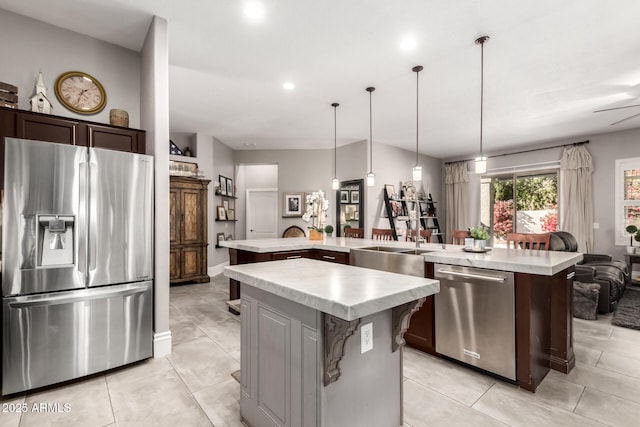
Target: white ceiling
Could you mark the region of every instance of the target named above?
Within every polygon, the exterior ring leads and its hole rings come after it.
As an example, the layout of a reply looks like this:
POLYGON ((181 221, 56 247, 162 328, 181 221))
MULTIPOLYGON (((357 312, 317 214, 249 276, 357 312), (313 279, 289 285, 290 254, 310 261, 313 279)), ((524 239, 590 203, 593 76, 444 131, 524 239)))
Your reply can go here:
POLYGON ((484 49, 485 69, 484 140, 485 153, 516 146, 640 127, 640 117, 611 126, 616 121, 640 112, 640 107, 594 113, 596 109, 639 104, 640 88, 640 2, 636 0, 404 0, 255 0, 263 3, 267 14, 263 22, 250 22, 243 16, 243 0, 0 0, 0 7, 135 50, 140 50, 153 14, 166 18, 169 24, 170 54, 170 132, 202 133, 215 136, 233 149, 248 149, 333 147, 333 102, 338 102, 338 145, 369 138, 369 96, 365 88, 373 85, 373 141, 415 150, 416 137, 416 80, 413 65, 424 65, 420 78, 420 152, 439 158, 474 156, 479 148, 480 110, 480 47, 473 41, 482 34, 491 36, 484 49), (412 52, 400 51, 399 44, 404 35, 414 35, 419 46, 412 52), (281 88, 285 79, 294 82, 297 88, 289 93, 281 88))

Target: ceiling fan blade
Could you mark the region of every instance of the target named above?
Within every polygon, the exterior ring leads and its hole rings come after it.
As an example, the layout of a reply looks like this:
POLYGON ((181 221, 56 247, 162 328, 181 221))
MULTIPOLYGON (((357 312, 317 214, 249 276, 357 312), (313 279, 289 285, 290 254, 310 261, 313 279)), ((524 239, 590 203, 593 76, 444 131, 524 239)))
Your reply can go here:
POLYGON ((597 110, 593 111, 594 113, 601 112, 610 111, 614 110, 623 109, 640 106, 640 104, 634 104, 632 105, 617 107, 610 108, 597 110))
POLYGON ((640 116, 640 113, 638 113, 623 119, 610 124, 610 126, 612 126, 628 120, 636 117, 640 116))

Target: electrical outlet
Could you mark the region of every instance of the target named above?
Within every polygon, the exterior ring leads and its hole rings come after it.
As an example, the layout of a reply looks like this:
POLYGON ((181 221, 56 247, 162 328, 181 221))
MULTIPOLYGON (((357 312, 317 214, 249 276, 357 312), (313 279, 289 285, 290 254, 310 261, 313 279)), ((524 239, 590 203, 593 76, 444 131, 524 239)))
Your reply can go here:
POLYGON ((361 326, 361 354, 373 349, 373 326, 371 322, 361 326))

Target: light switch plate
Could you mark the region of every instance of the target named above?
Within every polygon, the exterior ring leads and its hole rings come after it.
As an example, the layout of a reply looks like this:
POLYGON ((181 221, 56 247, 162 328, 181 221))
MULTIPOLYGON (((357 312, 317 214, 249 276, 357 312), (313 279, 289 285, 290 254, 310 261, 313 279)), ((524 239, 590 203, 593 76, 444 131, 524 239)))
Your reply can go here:
POLYGON ((371 322, 366 324, 362 325, 361 330, 361 354, 373 349, 373 326, 371 322))

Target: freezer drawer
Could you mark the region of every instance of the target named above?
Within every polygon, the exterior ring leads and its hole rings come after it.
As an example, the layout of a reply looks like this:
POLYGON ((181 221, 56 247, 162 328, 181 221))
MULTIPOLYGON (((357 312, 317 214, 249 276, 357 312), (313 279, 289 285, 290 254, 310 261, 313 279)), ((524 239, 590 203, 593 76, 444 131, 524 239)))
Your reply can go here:
POLYGON ((512 380, 516 379, 515 326, 515 304, 514 273, 448 265, 435 264, 435 278, 440 281, 440 292, 435 295, 436 352, 512 380))
POLYGON ((2 372, 2 395, 9 394, 73 379, 151 357, 152 353, 152 308, 153 304, 152 285, 151 281, 139 283, 21 297, 4 298, 2 335, 3 345, 2 372))

